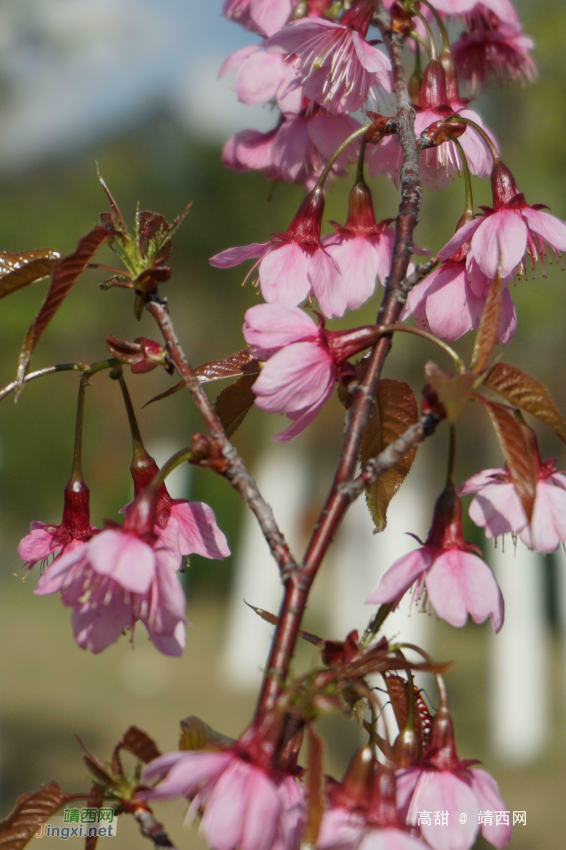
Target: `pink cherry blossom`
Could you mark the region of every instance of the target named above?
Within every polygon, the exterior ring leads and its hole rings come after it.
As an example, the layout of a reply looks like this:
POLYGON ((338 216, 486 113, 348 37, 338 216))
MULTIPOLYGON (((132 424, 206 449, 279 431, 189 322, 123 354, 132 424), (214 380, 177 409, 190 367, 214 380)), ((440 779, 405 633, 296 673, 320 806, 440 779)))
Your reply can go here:
MULTIPOLYGON (((482 118, 460 99, 454 79, 452 83, 450 98, 447 92, 445 71, 438 61, 431 61, 425 70, 419 101, 419 106, 415 119, 415 133, 419 136, 429 127, 455 113, 473 121, 483 127, 482 118)), ((457 145, 451 140, 435 147, 425 149, 421 155, 420 171, 422 184, 430 190, 443 190, 463 167, 457 145)), ((390 135, 385 137, 376 148, 369 161, 370 175, 387 172, 399 186, 402 152, 397 135, 390 135)), ((491 173, 492 157, 486 144, 478 132, 468 126, 459 140, 467 159, 470 171, 473 175, 484 178, 491 173)), ((490 132, 486 131, 497 148, 497 143, 490 132)))
MULTIPOLYGON (((161 549, 174 552, 178 564, 184 556, 195 554, 211 559, 223 559, 231 554, 225 536, 217 524, 214 512, 205 502, 191 502, 184 499, 172 499, 164 483, 158 490, 155 508, 155 521, 151 532, 159 538, 161 549)), ((159 472, 159 468, 153 458, 139 445, 134 452, 134 459, 130 468, 134 484, 135 497, 139 496, 159 472)), ((133 502, 121 508, 120 513, 127 513, 133 502)))
POLYGON ((566 250, 566 223, 541 210, 539 205, 531 206, 526 203, 524 195, 520 193, 509 169, 499 162, 493 169, 492 180, 494 207, 483 207, 483 217, 472 221, 460 228, 439 254, 441 260, 447 260, 467 242, 471 243, 467 261, 475 260, 479 268, 488 278, 494 279, 499 269, 503 279, 523 268, 525 254, 529 255, 533 272, 536 260, 540 259, 544 266, 544 258, 549 256, 549 248, 560 261, 560 253, 566 250))
MULTIPOLYGON (((465 257, 459 260, 453 258, 442 263, 421 283, 411 290, 400 318, 404 320, 410 316, 414 316, 419 326, 438 337, 443 337, 450 341, 456 340, 472 329, 478 328, 489 290, 490 281, 479 269, 475 260, 467 267, 465 257)), ((513 337, 517 326, 517 317, 515 308, 507 286, 508 278, 504 283, 501 325, 498 340, 504 345, 513 337)))
POLYGON ((350 194, 348 219, 344 227, 333 221, 336 233, 323 238, 322 243, 332 258, 336 260, 345 283, 346 305, 348 309, 356 309, 374 293, 377 277, 383 284, 390 272, 395 234, 394 228, 390 227, 391 218, 380 223, 376 222, 371 193, 364 181, 357 181, 350 194))
POLYGON ((288 20, 298 0, 225 0, 224 7, 224 14, 227 18, 235 21, 248 29, 256 29, 268 36, 278 31, 288 20))
POLYGON ((381 578, 376 589, 367 600, 366 604, 398 603, 406 591, 415 583, 414 600, 425 587, 429 601, 439 617, 457 628, 466 625, 469 614, 476 623, 482 623, 490 616, 495 632, 503 626, 504 608, 503 599, 493 573, 484 561, 471 551, 476 548, 464 541, 462 533, 462 510, 460 501, 452 490, 445 490, 437 502, 432 525, 426 543, 416 550, 396 560, 381 578))
POLYGON ((267 356, 266 352, 272 352, 252 388, 256 396, 256 406, 267 412, 285 412, 295 423, 274 438, 280 442, 291 439, 307 427, 333 392, 338 374, 337 368, 323 338, 322 330, 299 308, 284 304, 270 305, 257 305, 246 311, 243 332, 246 340, 260 356, 267 356))
POLYGON ((453 43, 452 48, 458 75, 461 80, 470 82, 473 90, 479 85, 493 80, 499 82, 508 79, 526 82, 535 80, 537 75, 536 67, 530 53, 534 46, 532 39, 524 35, 518 22, 508 20, 502 21, 497 18, 490 24, 485 16, 473 16, 467 32, 463 33, 459 39, 453 43))
POLYGON ((201 829, 211 850, 268 850, 277 845, 293 850, 298 844, 292 841, 293 830, 289 831, 290 811, 297 808, 298 798, 295 779, 287 775, 271 775, 261 767, 243 758, 234 750, 214 752, 201 751, 168 753, 147 764, 142 777, 145 782, 167 774, 145 797, 163 799, 182 795, 192 799, 188 817, 204 806, 201 829))
POLYGON ((276 99, 282 111, 290 113, 299 113, 303 107, 303 95, 300 87, 293 90, 293 94, 285 96, 285 92, 297 74, 292 62, 279 54, 266 53, 262 45, 251 45, 238 50, 226 59, 219 72, 219 78, 237 69, 235 89, 238 100, 248 105, 263 103, 276 99))
POLYGON ((96 534, 83 546, 70 549, 57 557, 40 578, 35 593, 42 596, 60 592, 64 606, 73 607, 72 622, 75 639, 82 648, 98 653, 117 640, 127 627, 133 628, 138 619, 142 621, 156 647, 166 655, 181 655, 185 641, 185 596, 177 574, 181 559, 177 545, 171 546, 152 532, 156 509, 156 497, 141 495, 129 508, 123 525, 109 528, 96 534))
POLYGON ((288 55, 296 54, 298 58, 295 64, 299 72, 298 80, 290 85, 303 85, 306 96, 318 103, 333 114, 355 112, 364 106, 371 91, 378 85, 388 92, 392 91, 391 65, 387 56, 364 40, 373 14, 372 3, 362 0, 358 0, 337 24, 324 18, 305 18, 291 22, 267 41, 267 52, 278 52, 288 55))
POLYGON ((263 296, 268 303, 281 302, 296 305, 303 301, 312 293, 316 296, 322 312, 328 317, 344 315, 347 301, 344 282, 337 263, 324 248, 320 239, 320 229, 324 206, 323 190, 315 188, 303 202, 293 221, 285 233, 275 235, 269 242, 249 245, 241 248, 230 248, 212 257, 209 261, 213 266, 223 268, 230 267, 252 258, 260 258, 254 267, 258 266, 259 282, 263 296))
POLYGON ((535 503, 530 525, 507 469, 489 469, 475 475, 466 481, 459 492, 461 496, 476 494, 469 507, 469 514, 476 525, 485 528, 486 536, 492 538, 509 532, 518 533, 522 541, 530 548, 545 553, 555 551, 562 541, 566 541, 566 473, 557 470, 554 459, 539 464, 539 475, 536 490, 535 503))
MULTIPOLYGON (((285 113, 281 115, 278 125, 274 130, 264 133, 254 130, 244 130, 237 133, 226 142, 222 155, 223 165, 237 171, 262 170, 268 180, 282 180, 288 183, 299 183, 311 188, 313 182, 320 174, 324 165, 337 149, 361 124, 347 115, 331 116, 321 110, 297 113, 285 113)), ((342 174, 345 165, 356 157, 359 145, 353 143, 340 155, 333 168, 333 173, 342 174)))
POLYGON ((365 819, 360 813, 350 811, 345 808, 338 807, 327 809, 324 814, 317 846, 318 850, 362 850, 423 850, 423 842, 398 828, 390 826, 383 828, 377 828, 367 824, 365 819))
POLYGON ((398 803, 400 808, 406 811, 407 823, 414 826, 419 824, 419 812, 431 812, 430 824, 420 819, 420 827, 423 837, 432 850, 469 850, 474 844, 480 828, 478 814, 489 810, 493 816, 491 824, 482 822, 481 829, 484 838, 500 850, 509 844, 512 832, 510 822, 497 824, 496 812, 506 812, 506 807, 502 799, 496 781, 483 769, 467 767, 469 763, 456 761, 445 768, 437 767, 431 763, 406 770, 397 774, 398 803), (448 818, 445 824, 435 822, 434 812, 448 812, 448 818), (467 822, 461 823, 460 814, 467 814, 467 822))
POLYGON ((63 517, 60 525, 48 525, 40 521, 31 521, 30 526, 30 533, 21 540, 18 549, 18 556, 26 562, 27 568, 31 570, 37 562, 45 562, 51 555, 65 551, 80 549, 97 531, 96 527, 90 525, 89 512, 89 492, 82 478, 73 476, 65 488, 63 517))

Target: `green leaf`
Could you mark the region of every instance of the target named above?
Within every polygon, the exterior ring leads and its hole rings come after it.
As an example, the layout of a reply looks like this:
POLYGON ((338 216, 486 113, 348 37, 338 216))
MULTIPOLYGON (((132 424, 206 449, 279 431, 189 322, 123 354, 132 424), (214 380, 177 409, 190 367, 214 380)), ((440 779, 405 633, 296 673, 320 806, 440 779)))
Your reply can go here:
POLYGON ((555 430, 562 440, 566 442, 566 425, 561 415, 545 387, 536 379, 513 366, 503 363, 498 363, 490 370, 485 384, 514 405, 532 415, 555 430))
POLYGON ((62 256, 58 252, 48 249, 18 253, 0 252, 0 299, 10 294, 49 276, 53 268, 62 256))
POLYGON ((471 369, 477 374, 483 372, 488 364, 496 344, 501 325, 503 290, 499 273, 489 286, 488 295, 484 307, 474 345, 471 364, 471 369))
POLYGON ((179 749, 184 751, 191 750, 218 749, 218 746, 229 745, 234 743, 233 739, 215 731, 207 724, 195 716, 190 716, 181 721, 181 731, 179 743, 179 749))
POLYGON ((11 814, 5 819, 0 822, 0 849, 5 850, 22 850, 35 835, 40 824, 48 820, 61 806, 66 798, 56 783, 52 782, 36 791, 19 797, 11 814))
MULTIPOLYGON (((361 462, 363 467, 372 458, 377 456, 391 443, 404 434, 407 429, 418 421, 419 415, 417 402, 412 389, 407 383, 390 379, 384 379, 379 382, 376 395, 377 409, 375 414, 368 424, 361 446, 361 462)), ((390 502, 399 489, 410 470, 416 454, 416 448, 409 451, 395 467, 381 475, 377 482, 366 489, 366 500, 376 528, 377 533, 383 531, 387 524, 387 510, 390 502)))
POLYGON ((452 375, 443 371, 434 363, 429 361, 425 364, 424 371, 425 377, 436 393, 445 410, 450 421, 454 423, 459 419, 465 405, 469 399, 473 387, 478 378, 474 372, 467 372, 463 374, 452 375))
POLYGON ((251 388, 256 379, 256 375, 244 375, 223 390, 217 397, 215 403, 215 409, 229 438, 234 434, 255 402, 256 396, 251 388))
POLYGON ((528 519, 530 521, 534 506, 538 476, 538 472, 536 459, 531 451, 530 444, 524 429, 511 410, 500 404, 477 396, 487 409, 493 425, 512 480, 528 519))
POLYGON ((59 260, 52 270, 50 286, 47 295, 27 333, 20 354, 17 376, 18 386, 16 393, 20 393, 30 360, 39 340, 77 280, 84 271, 94 255, 111 235, 104 227, 96 226, 85 236, 80 239, 75 251, 59 260))

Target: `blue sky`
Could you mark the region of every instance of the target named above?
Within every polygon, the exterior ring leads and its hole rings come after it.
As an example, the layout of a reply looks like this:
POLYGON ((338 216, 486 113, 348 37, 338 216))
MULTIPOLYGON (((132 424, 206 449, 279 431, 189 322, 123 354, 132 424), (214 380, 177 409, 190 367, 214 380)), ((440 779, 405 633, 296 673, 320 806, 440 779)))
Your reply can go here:
POLYGON ((0 7, 0 71, 8 82, 9 95, 0 105, 0 167, 24 166, 45 154, 75 148, 83 141, 128 124, 135 116, 157 102, 169 104, 192 134, 222 140, 236 130, 250 125, 265 130, 274 123, 267 108, 250 108, 238 103, 232 89, 233 79, 217 80, 218 70, 225 56, 257 38, 221 17, 221 0, 43 0, 5 0, 0 7))

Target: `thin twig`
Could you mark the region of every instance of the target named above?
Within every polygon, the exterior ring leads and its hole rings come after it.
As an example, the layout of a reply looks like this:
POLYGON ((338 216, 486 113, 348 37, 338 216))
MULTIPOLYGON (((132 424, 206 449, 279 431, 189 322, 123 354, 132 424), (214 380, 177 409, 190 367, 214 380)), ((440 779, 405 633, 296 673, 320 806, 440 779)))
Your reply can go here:
POLYGON ((380 476, 397 465, 400 460, 413 448, 417 446, 433 433, 441 419, 437 414, 425 414, 400 437, 389 445, 377 456, 371 459, 354 481, 348 482, 338 485, 338 490, 352 502, 361 495, 367 487, 377 482, 380 476))
MULTIPOLYGON (((26 383, 35 379, 51 374, 67 371, 73 371, 78 372, 83 375, 90 375, 107 368, 111 368, 119 362, 113 358, 93 364, 78 363, 62 364, 58 364, 51 366, 29 373, 24 377, 23 382, 26 383)), ((14 391, 19 384, 18 380, 14 380, 0 389, 0 401, 14 391)))
POLYGON ((400 304, 405 305, 410 291, 424 279, 435 267, 439 260, 438 256, 435 256, 421 264, 417 265, 413 273, 404 279, 398 286, 395 291, 395 297, 400 304))
POLYGON ((175 846, 171 842, 162 825, 156 821, 152 813, 148 810, 144 808, 139 808, 134 812, 134 816, 139 825, 142 835, 153 841, 155 847, 169 848, 169 850, 176 850, 175 846))
POLYGON ((298 568, 283 535, 275 520, 271 506, 264 500, 238 452, 229 440, 214 407, 190 366, 174 329, 166 303, 155 298, 148 303, 147 308, 158 324, 175 367, 184 381, 209 429, 211 436, 221 451, 226 463, 226 469, 224 474, 252 511, 256 517, 266 540, 283 576, 289 571, 298 568))

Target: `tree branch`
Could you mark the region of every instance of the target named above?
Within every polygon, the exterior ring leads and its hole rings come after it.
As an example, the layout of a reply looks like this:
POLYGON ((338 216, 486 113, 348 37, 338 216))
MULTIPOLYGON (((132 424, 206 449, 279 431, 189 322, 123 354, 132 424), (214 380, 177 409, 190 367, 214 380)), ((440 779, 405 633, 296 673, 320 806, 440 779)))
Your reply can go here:
MULTIPOLYGON (((391 348, 391 336, 384 336, 376 343, 369 357, 366 373, 354 396, 347 420, 346 436, 332 487, 308 546, 302 567, 287 574, 284 598, 281 606, 257 708, 259 714, 271 708, 281 691, 294 650, 311 586, 326 552, 351 501, 349 495, 341 489, 353 479, 363 436, 372 412, 376 390, 385 360, 391 348)), ((421 197, 420 171, 419 166, 420 154, 414 129, 415 111, 411 104, 403 63, 403 37, 384 27, 382 33, 392 63, 395 93, 398 107, 396 126, 403 153, 403 164, 401 170, 401 201, 396 222, 396 232, 391 270, 386 283, 384 296, 377 318, 377 324, 394 324, 399 317, 403 304, 403 290, 397 298, 397 291, 405 280, 413 248, 413 232, 418 220, 421 197)))
POLYGON ((291 570, 296 569, 297 565, 276 522, 270 505, 264 500, 238 452, 228 439, 221 422, 199 380, 189 364, 172 324, 171 318, 165 302, 155 299, 147 303, 147 308, 156 321, 161 331, 171 358, 192 396, 198 409, 206 423, 212 437, 226 461, 226 468, 224 474, 255 515, 283 577, 291 570))
POLYGON ((433 434, 441 419, 438 415, 429 413, 424 415, 400 437, 392 443, 377 456, 369 460, 360 474, 352 481, 338 485, 338 490, 352 502, 362 494, 367 487, 377 482, 381 475, 396 466, 399 461, 413 448, 422 443, 425 439, 433 434))
POLYGON ((145 837, 153 841, 155 847, 166 848, 170 850, 177 850, 171 842, 162 825, 156 821, 151 811, 145 808, 139 808, 134 812, 134 816, 140 827, 141 834, 145 837))

